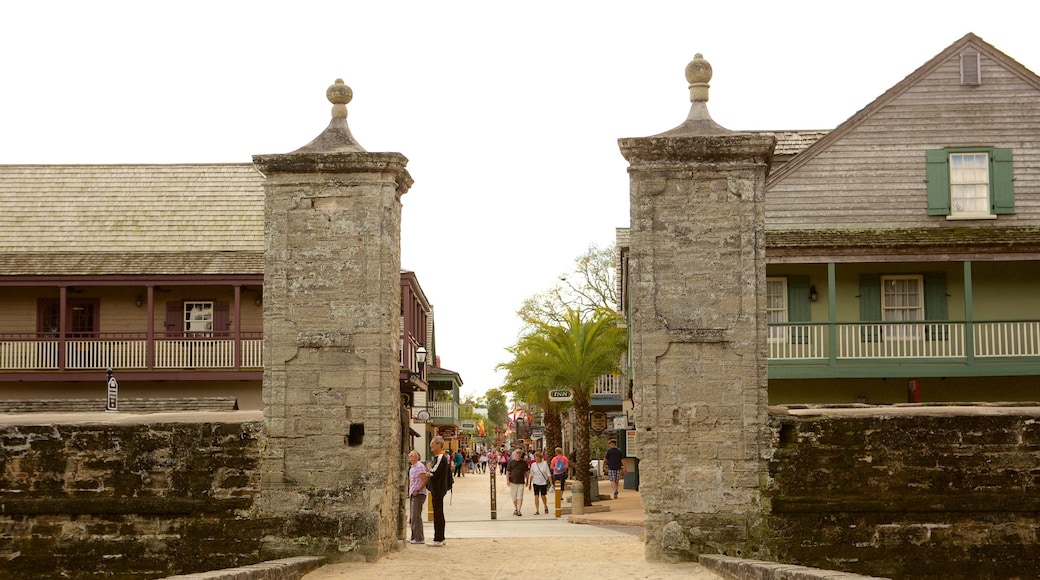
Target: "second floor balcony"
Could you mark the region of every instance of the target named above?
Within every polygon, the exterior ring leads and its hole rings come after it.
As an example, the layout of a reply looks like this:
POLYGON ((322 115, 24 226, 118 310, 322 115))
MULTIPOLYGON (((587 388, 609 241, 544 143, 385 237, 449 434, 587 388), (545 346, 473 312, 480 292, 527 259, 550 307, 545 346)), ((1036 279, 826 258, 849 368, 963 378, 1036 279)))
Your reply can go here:
POLYGON ((1040 320, 1007 320, 963 321, 918 321, 803 323, 770 324, 768 328, 768 354, 770 378, 796 378, 806 376, 973 376, 1035 374, 1040 372, 1040 320))
POLYGON ((89 337, 75 336, 62 337, 47 333, 0 333, 0 371, 11 372, 54 371, 101 371, 109 368, 119 370, 227 370, 242 369, 257 370, 263 368, 262 349, 263 341, 261 332, 243 332, 236 336, 229 333, 157 333, 149 339, 147 333, 96 333, 89 337))

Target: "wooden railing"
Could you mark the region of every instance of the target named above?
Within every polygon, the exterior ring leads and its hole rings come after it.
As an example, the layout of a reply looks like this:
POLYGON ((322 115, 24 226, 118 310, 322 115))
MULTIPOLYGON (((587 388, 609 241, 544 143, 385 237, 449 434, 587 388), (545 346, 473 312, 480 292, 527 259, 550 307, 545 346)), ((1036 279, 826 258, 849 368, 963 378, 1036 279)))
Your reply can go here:
POLYGON ((79 337, 62 339, 34 334, 0 334, 0 370, 6 371, 136 369, 205 369, 262 368, 262 335, 259 331, 241 334, 237 344, 241 347, 240 364, 236 367, 235 361, 236 341, 226 333, 222 335, 190 336, 180 333, 157 337, 150 342, 153 347, 153 363, 148 365, 149 340, 141 334, 127 333, 107 335, 101 333, 95 337, 85 338, 79 337), (59 355, 64 342, 64 367, 59 355))
POLYGON ((459 404, 451 401, 436 401, 429 404, 429 410, 431 417, 442 418, 451 418, 456 422, 459 420, 459 404))
POLYGON ((911 322, 813 323, 770 324, 768 332, 768 359, 774 361, 817 360, 831 358, 842 360, 932 359, 965 359, 970 352, 974 357, 1040 357, 1040 321, 993 321, 977 322, 955 321, 916 321, 911 322))
POLYGON ((593 391, 593 395, 613 395, 620 396, 626 391, 625 384, 627 381, 625 377, 621 375, 606 374, 600 376, 597 380, 593 391))

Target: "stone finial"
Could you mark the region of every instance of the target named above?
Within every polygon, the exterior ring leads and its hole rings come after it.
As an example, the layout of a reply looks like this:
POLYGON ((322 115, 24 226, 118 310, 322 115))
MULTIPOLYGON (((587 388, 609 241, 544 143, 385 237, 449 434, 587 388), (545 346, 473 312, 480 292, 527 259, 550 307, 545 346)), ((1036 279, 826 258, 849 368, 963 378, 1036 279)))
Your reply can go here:
POLYGON ((352 89, 344 83, 342 79, 337 78, 333 85, 329 86, 326 92, 326 97, 333 105, 331 114, 333 119, 340 118, 346 119, 347 115, 347 110, 346 105, 351 101, 353 96, 352 89))
POLYGON ((713 75, 712 66, 703 58, 702 54, 697 53, 692 61, 688 63, 685 69, 685 77, 689 84, 691 106, 690 111, 685 122, 679 126, 654 136, 663 137, 673 137, 728 134, 733 132, 713 122, 707 108, 709 83, 713 75))
POLYGON ((365 150, 351 134, 347 121, 347 110, 346 105, 352 100, 353 94, 352 89, 341 80, 337 79, 326 91, 326 97, 333 105, 331 113, 332 118, 328 126, 321 134, 308 144, 291 153, 350 153, 365 152, 365 150))
POLYGON ((712 77, 712 69, 710 64, 703 58, 702 54, 697 53, 692 61, 686 65, 685 75, 689 84, 690 96, 691 102, 707 102, 709 85, 708 83, 712 77))

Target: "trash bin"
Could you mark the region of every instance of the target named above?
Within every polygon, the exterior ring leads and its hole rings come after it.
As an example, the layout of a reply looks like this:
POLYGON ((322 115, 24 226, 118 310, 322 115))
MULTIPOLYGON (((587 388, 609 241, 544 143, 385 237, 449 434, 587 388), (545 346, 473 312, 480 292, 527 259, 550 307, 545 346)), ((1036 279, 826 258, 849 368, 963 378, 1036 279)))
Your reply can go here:
POLYGON ((598 484, 599 476, 594 466, 589 471, 589 490, 588 490, 590 501, 597 501, 599 498, 599 493, 598 484))

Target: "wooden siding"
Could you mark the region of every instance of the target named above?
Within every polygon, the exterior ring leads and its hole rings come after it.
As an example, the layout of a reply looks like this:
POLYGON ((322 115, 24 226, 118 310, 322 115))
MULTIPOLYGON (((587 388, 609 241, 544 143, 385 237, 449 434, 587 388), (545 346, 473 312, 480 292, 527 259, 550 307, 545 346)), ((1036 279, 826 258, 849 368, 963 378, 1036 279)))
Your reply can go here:
POLYGON ((768 229, 859 228, 981 227, 1040 225, 1040 84, 1034 74, 1024 74, 1021 66, 976 38, 947 51, 851 119, 809 151, 803 161, 794 160, 771 178, 766 191, 766 221, 768 229), (966 146, 1008 147, 1014 151, 1015 214, 988 221, 947 221, 944 216, 927 216, 925 169, 925 150, 966 146), (961 86, 958 55, 961 49, 980 50, 983 81, 981 86, 961 86))

